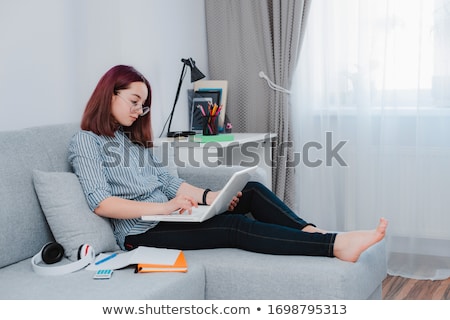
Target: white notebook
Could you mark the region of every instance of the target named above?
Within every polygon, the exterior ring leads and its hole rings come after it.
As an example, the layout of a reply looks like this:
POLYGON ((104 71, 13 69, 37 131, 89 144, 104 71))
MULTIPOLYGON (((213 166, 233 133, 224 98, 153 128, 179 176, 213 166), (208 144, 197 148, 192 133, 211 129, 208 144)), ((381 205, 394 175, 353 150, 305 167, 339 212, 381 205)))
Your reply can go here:
POLYGON ((211 205, 200 205, 196 208, 192 207, 192 213, 185 212, 182 214, 176 211, 168 215, 154 215, 142 216, 142 220, 157 221, 187 222, 202 222, 216 215, 224 212, 228 210, 228 207, 233 197, 237 195, 238 192, 242 190, 250 179, 252 172, 256 170, 257 166, 254 166, 235 172, 220 192, 219 194, 211 205))

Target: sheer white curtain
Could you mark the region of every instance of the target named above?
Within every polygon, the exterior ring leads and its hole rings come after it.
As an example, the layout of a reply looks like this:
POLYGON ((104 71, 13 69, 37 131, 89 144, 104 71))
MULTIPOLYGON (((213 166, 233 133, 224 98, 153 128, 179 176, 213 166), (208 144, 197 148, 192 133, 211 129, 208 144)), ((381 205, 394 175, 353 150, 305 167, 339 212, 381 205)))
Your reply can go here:
POLYGON ((388 270, 390 274, 422 279, 440 279, 450 277, 450 40, 450 1, 446 0, 337 0, 312 1, 306 32, 291 96, 292 115, 296 126, 294 143, 302 161, 295 167, 299 193, 296 209, 304 216, 324 228, 342 230, 373 228, 382 215, 390 221, 387 240, 388 258, 388 270))

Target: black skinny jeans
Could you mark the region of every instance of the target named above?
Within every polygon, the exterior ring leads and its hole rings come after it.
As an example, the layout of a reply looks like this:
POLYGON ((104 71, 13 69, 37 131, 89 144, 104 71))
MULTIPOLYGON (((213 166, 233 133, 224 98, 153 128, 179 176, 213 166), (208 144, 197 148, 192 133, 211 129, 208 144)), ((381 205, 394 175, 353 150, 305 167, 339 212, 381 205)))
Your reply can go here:
POLYGON ((235 210, 223 213, 201 223, 183 222, 159 222, 157 226, 140 235, 130 235, 125 238, 125 248, 131 249, 141 246, 148 246, 186 250, 220 248, 237 248, 254 252, 271 254, 325 256, 333 257, 333 248, 336 234, 311 233, 302 231, 303 228, 310 224, 301 219, 272 192, 263 185, 257 182, 249 182, 243 190, 243 194, 235 210), (246 214, 251 212, 251 217, 246 214))

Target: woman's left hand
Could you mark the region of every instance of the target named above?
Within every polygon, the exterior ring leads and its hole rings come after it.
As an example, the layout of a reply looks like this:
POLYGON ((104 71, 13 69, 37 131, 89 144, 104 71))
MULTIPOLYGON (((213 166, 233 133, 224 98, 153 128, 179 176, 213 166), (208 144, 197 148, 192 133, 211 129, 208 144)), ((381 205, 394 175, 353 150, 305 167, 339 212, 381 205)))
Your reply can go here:
POLYGON ((233 198, 230 203, 228 209, 229 211, 233 211, 235 209, 239 202, 239 198, 242 196, 242 192, 238 192, 238 194, 234 197, 233 198))

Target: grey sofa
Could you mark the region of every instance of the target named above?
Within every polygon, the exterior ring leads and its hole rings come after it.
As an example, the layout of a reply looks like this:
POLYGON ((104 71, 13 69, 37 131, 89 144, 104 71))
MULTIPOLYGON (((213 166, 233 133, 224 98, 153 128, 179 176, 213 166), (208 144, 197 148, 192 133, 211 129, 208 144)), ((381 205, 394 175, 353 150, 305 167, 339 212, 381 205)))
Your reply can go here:
MULTIPOLYGON (((70 172, 66 153, 69 139, 79 129, 75 123, 37 127, 0 133, 0 299, 194 299, 363 299, 380 299, 382 282, 387 273, 384 241, 364 252, 357 263, 347 263, 334 258, 298 256, 276 256, 253 253, 235 249, 224 249, 185 251, 189 269, 187 273, 165 273, 135 274, 132 267, 115 271, 111 279, 104 281, 92 280, 93 271, 82 270, 61 276, 41 276, 33 271, 30 260, 47 243, 55 239, 35 188, 34 172, 70 172)), ((178 174, 191 183, 206 187, 217 188, 224 184, 232 168, 214 169, 215 174, 194 168, 177 168, 178 174)))

